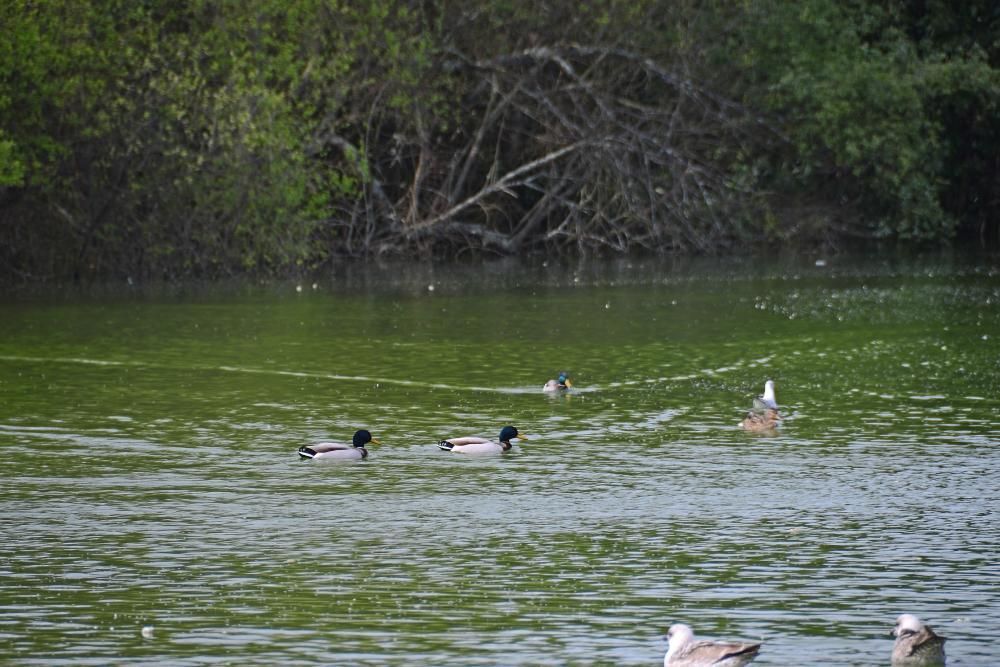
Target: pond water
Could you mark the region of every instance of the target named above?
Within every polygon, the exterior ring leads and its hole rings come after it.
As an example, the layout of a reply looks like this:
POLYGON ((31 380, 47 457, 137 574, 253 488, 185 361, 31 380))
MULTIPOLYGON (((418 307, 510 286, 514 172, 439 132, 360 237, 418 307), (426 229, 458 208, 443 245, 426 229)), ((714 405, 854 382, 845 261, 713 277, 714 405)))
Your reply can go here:
POLYGON ((764 641, 759 665, 888 665, 895 615, 914 612, 948 638, 949 665, 996 665, 1000 622, 1000 276, 995 258, 937 255, 911 259, 816 257, 763 260, 593 262, 570 265, 500 262, 473 267, 351 266, 306 283, 203 287, 107 288, 4 296, 0 310, 0 656, 20 665, 190 664, 523 665, 660 665, 670 622, 688 622, 703 637, 764 641), (297 447, 324 439, 345 439, 365 427, 381 442, 364 462, 331 464, 298 459, 297 447), (503 457, 471 458, 440 451, 434 442, 453 435, 495 435, 507 423, 529 436, 503 457), (771 377, 785 418, 777 434, 749 435, 736 425, 771 377), (576 387, 567 395, 546 396, 540 386, 560 370, 570 370, 576 387))

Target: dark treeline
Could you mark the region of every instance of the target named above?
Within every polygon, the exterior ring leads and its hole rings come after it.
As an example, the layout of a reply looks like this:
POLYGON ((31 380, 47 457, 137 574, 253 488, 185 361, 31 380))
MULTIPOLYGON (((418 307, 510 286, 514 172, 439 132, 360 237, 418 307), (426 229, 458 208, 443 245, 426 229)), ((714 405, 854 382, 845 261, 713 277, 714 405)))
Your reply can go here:
POLYGON ((995 2, 766 0, 717 2, 648 0, 600 2, 325 0, 70 0, 50 2, 6 0, 0 11, 0 281, 102 276, 161 278, 312 270, 343 256, 397 255, 452 256, 464 252, 717 252, 766 242, 836 243, 850 236, 942 243, 962 234, 995 238, 1000 210, 1000 7, 995 2))

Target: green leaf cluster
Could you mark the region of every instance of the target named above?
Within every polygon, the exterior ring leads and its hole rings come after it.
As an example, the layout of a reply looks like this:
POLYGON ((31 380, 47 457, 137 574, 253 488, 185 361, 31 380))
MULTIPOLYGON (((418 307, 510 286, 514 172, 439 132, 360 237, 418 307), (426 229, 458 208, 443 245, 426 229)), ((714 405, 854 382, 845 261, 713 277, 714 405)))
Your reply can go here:
POLYGON ((328 254, 322 230, 341 202, 360 196, 356 164, 325 145, 327 134, 355 133, 374 103, 402 107, 418 103, 429 58, 428 38, 409 9, 383 0, 349 3, 306 0, 235 3, 200 0, 132 2, 125 0, 70 0, 48 3, 14 0, 0 8, 5 37, 0 40, 0 197, 1 232, 18 241, 7 248, 8 260, 40 274, 58 274, 70 265, 75 273, 175 276, 274 271, 321 261, 328 254))
POLYGON ((741 13, 744 20, 727 47, 739 50, 738 71, 745 81, 745 99, 777 118, 789 141, 785 147, 767 156, 757 185, 791 197, 820 197, 831 204, 830 217, 853 218, 875 235, 927 241, 950 239, 961 224, 982 218, 984 211, 955 193, 957 182, 997 194, 997 166, 986 164, 984 152, 997 149, 997 122, 989 110, 996 107, 1000 80, 989 60, 997 60, 1000 37, 997 10, 979 2, 970 7, 928 2, 921 11, 911 3, 835 2, 807 0, 798 3, 766 2, 748 3, 741 13), (983 42, 968 39, 960 27, 972 12, 971 23, 993 26, 979 34, 983 42), (971 151, 990 176, 980 180, 963 162, 971 151), (986 15, 975 19, 976 5, 986 15))
MULTIPOLYGON (((699 194, 706 220, 690 213, 690 246, 705 250, 745 240, 854 234, 941 243, 962 232, 997 233, 1000 203, 1000 12, 992 2, 775 0, 536 2, 505 0, 460 3, 387 0, 53 0, 6 0, 0 14, 0 280, 99 275, 170 277, 279 272, 320 266, 335 257, 408 248, 405 223, 437 215, 507 170, 535 159, 568 139, 543 128, 542 118, 602 117, 601 101, 627 104, 637 118, 684 106, 686 121, 730 117, 733 125, 671 128, 700 157, 691 168, 726 181, 735 203, 699 194), (626 71, 619 60, 582 58, 562 68, 518 57, 545 47, 625 53, 655 65, 626 71), (502 94, 491 68, 537 67, 541 74, 502 94), (574 108, 555 109, 549 89, 570 90, 580 85, 574 108), (515 95, 538 100, 538 109, 509 106, 515 95), (746 215, 718 216, 749 202, 746 215), (808 226, 795 219, 810 210, 808 226), (664 71, 672 83, 649 76, 664 71)), ((656 202, 680 191, 669 173, 644 185, 607 171, 605 182, 577 184, 583 199, 530 222, 537 235, 519 241, 546 249, 546 232, 583 209, 579 201, 637 202, 648 196, 651 221, 689 209, 686 202, 656 202)), ((549 193, 519 190, 462 211, 467 228, 508 233, 549 193)), ((592 216, 613 248, 629 249, 629 215, 592 216)))

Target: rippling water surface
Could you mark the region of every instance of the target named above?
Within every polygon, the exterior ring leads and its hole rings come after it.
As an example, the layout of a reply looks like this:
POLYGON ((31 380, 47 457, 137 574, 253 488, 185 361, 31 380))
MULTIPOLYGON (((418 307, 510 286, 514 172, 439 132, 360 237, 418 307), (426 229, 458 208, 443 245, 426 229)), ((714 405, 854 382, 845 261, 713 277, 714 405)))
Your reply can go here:
POLYGON ((851 260, 833 257, 820 267, 810 260, 721 264, 602 263, 562 267, 504 263, 475 268, 357 268, 310 283, 250 287, 114 289, 8 296, 0 304, 0 652, 10 664, 654 665, 663 661, 665 627, 682 620, 704 636, 765 641, 759 665, 888 665, 894 617, 914 612, 947 637, 950 665, 995 665, 1000 617, 1000 277, 994 259, 851 260), (380 439, 368 461, 341 465, 297 460, 296 447, 321 439, 344 439, 363 426, 380 439), (435 441, 453 435, 494 435, 508 422, 530 437, 502 458, 469 458, 438 451, 435 441), (777 435, 748 435, 736 425, 767 378, 773 378, 786 419, 777 435), (567 396, 546 397, 540 385, 562 368, 571 371, 577 387, 567 396))

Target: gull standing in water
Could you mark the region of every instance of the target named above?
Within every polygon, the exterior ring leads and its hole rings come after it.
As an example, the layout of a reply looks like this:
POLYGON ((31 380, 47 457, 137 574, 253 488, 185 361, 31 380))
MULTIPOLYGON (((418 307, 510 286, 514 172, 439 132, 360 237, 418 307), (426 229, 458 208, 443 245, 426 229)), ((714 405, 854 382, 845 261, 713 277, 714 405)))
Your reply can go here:
POLYGON ((752 410, 748 412, 740 424, 744 430, 759 432, 775 430, 782 418, 778 412, 778 407, 775 396, 775 388, 773 380, 766 380, 763 396, 754 398, 752 410))

